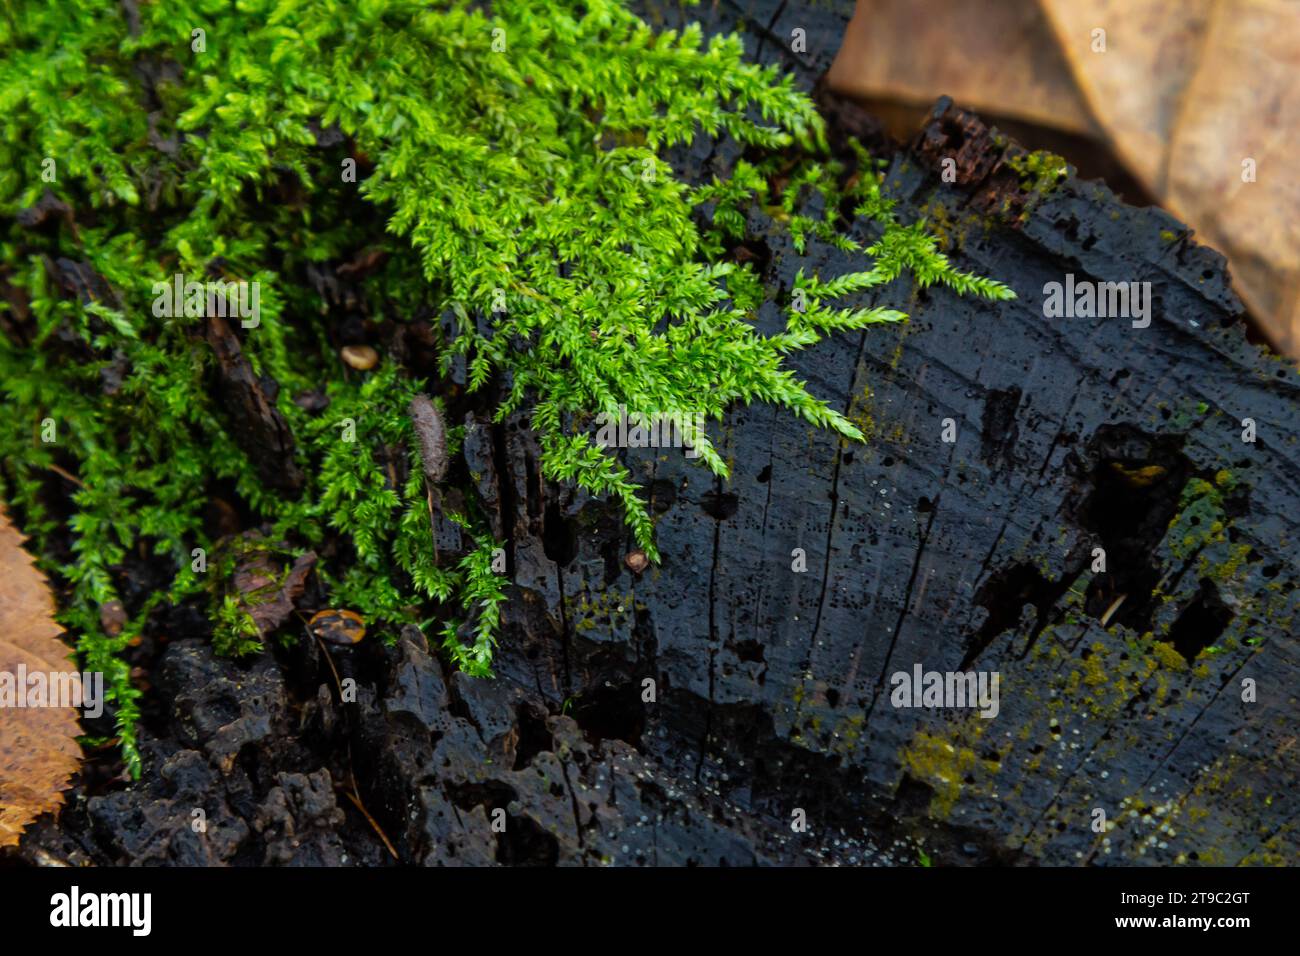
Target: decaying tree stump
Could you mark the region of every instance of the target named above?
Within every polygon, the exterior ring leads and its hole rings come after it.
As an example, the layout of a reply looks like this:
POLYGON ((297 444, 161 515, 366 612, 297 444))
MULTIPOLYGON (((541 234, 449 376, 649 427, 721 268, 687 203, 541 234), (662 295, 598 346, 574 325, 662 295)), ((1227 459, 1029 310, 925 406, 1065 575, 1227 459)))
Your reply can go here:
MULTIPOLYGON (((33 835, 27 851, 110 862, 383 862, 391 857, 336 789, 362 799, 404 860, 421 863, 917 863, 1267 863, 1297 859, 1296 523, 1300 510, 1300 384, 1295 369, 1248 342, 1222 259, 1161 210, 1129 208, 1104 187, 1067 176, 1021 180, 1021 152, 971 116, 941 101, 912 145, 893 154, 887 180, 905 222, 925 216, 961 265, 1010 283, 1020 298, 999 305, 896 282, 877 296, 910 312, 910 323, 834 337, 792 359, 812 390, 857 422, 870 441, 852 446, 765 405, 734 410, 713 434, 733 474, 723 483, 678 450, 627 450, 625 460, 651 493, 663 563, 636 574, 623 559, 634 546, 616 506, 541 480, 537 449, 521 417, 498 428, 471 417, 463 450, 493 525, 505 538, 512 582, 494 681, 447 673, 414 628, 396 644, 334 651, 359 684, 356 704, 335 702, 318 647, 305 641, 288 664, 263 657, 249 669, 216 658, 200 640, 174 641, 157 678, 165 713, 142 730, 146 778, 120 792, 92 798, 63 822, 83 836, 33 835), (1151 282, 1151 320, 1046 317, 1043 288, 1070 275, 1080 282, 1151 282), (893 706, 891 675, 921 670, 998 672, 998 711, 893 706), (207 836, 192 832, 192 807, 206 808, 207 836), (1095 832, 1098 809, 1114 827, 1095 832)), ((851 6, 771 3, 686 10, 721 30, 748 23, 751 53, 797 73, 808 89, 830 62, 851 6), (792 30, 805 29, 806 53, 789 52, 792 30)), ((789 290, 800 267, 827 278, 862 267, 862 260, 812 241, 805 256, 756 207, 745 249, 771 288, 789 290)), ((706 178, 737 158, 726 148, 682 152, 689 174, 706 178)), ((827 103, 849 132, 876 136, 859 110, 827 103)), ((651 9, 652 23, 675 26, 680 12, 651 9)), ((758 323, 773 332, 782 318, 768 306, 758 323)))
MULTIPOLYGON (((639 751, 593 768, 555 745, 537 753, 557 755, 576 820, 559 851, 658 861, 915 860, 917 843, 937 862, 1263 863, 1297 859, 1295 545, 1300 380, 1294 368, 1247 342, 1222 259, 1163 211, 1127 207, 1104 187, 1064 176, 1024 183, 1010 161, 1021 152, 972 117, 941 102, 911 148, 895 156, 887 177, 905 218, 927 217, 959 260, 1016 288, 1017 302, 989 305, 933 289, 912 297, 908 326, 839 337, 794 360, 813 389, 864 427, 870 443, 851 447, 765 406, 733 411, 719 437, 733 477, 720 483, 676 452, 628 451, 626 461, 652 491, 664 564, 638 577, 621 562, 632 543, 608 505, 540 484, 526 431, 512 425, 506 459, 518 508, 512 539, 516 587, 502 670, 528 701, 563 702, 589 739, 622 740, 639 751), (998 671, 1000 713, 894 708, 890 676, 915 669, 998 671), (1151 321, 1044 317, 1044 287, 1069 275, 1080 281, 1151 283, 1151 321), (632 824, 610 841, 602 812, 632 824), (809 832, 792 832, 792 813, 805 810, 809 832), (947 157, 955 158, 955 184, 938 175, 947 157), (1098 809, 1115 827, 1095 833, 1098 809), (708 833, 683 837, 686 820, 708 833)), ((801 255, 755 210, 750 231, 763 248, 766 282, 789 290, 799 267, 833 277, 855 263, 825 246, 801 255)), ((763 43, 770 57, 805 14, 782 10, 763 43)), ((537 748, 543 731, 522 722, 516 755, 537 748)), ((880 302, 907 300, 906 280, 880 293, 880 302)), ((701 157, 703 174, 726 158, 701 157)))

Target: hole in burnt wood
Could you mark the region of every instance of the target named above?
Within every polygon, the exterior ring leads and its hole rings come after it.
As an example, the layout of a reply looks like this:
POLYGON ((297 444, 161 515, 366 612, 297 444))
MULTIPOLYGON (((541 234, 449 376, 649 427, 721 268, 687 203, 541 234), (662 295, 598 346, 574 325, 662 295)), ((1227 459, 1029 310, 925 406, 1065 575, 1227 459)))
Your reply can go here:
POLYGON ((946 140, 950 152, 956 153, 965 141, 966 137, 966 130, 952 118, 946 118, 941 121, 940 128, 946 140))
POLYGON ((523 816, 511 816, 507 814, 505 830, 497 835, 497 862, 505 865, 520 866, 550 867, 558 864, 558 840, 530 818, 523 816))
POLYGON ((1169 641, 1180 655, 1189 662, 1193 661, 1202 650, 1216 643, 1234 617, 1233 613, 1222 600, 1215 584, 1209 579, 1201 579, 1198 594, 1180 615, 1169 632, 1169 641))
POLYGON ((646 722, 646 711, 641 699, 640 682, 635 680, 627 683, 614 684, 606 682, 574 699, 571 715, 585 733, 596 740, 619 739, 638 747, 646 722))
POLYGON ((735 515, 738 510, 738 495, 730 492, 711 491, 702 496, 701 507, 709 516, 719 521, 726 520, 735 515))
POLYGON ((1178 509, 1181 494, 1192 472, 1191 463, 1182 452, 1182 436, 1152 436, 1128 424, 1102 426, 1089 444, 1091 490, 1080 511, 1079 522, 1105 551, 1106 572, 1094 575, 1085 598, 1085 612, 1099 620, 1111 611, 1108 623, 1118 623, 1140 632, 1147 631, 1154 608, 1153 592, 1160 578, 1160 569, 1152 557, 1178 509))
POLYGON ((752 663, 761 663, 765 662, 764 646, 758 641, 751 638, 735 642, 734 649, 737 657, 742 661, 752 663))
POLYGON ((577 553, 577 537, 574 522, 564 517, 556 503, 552 501, 546 505, 543 526, 543 545, 545 556, 561 567, 565 567, 573 561, 577 553))
POLYGON ((1049 622, 1052 609, 1068 588, 1072 575, 1064 575, 1060 581, 1050 581, 1033 565, 1021 562, 996 572, 979 588, 974 602, 988 610, 988 617, 969 644, 960 669, 965 670, 999 634, 1020 624, 1025 606, 1032 605, 1035 610, 1035 621, 1027 647, 1031 646, 1049 622))
POLYGON ((650 502, 651 510, 656 514, 663 514, 670 510, 676 502, 677 496, 677 489, 673 482, 665 479, 655 479, 650 486, 650 502))
POLYGON ((1058 219, 1054 224, 1054 228, 1063 234, 1070 242, 1078 242, 1079 238, 1079 222, 1076 217, 1071 216, 1063 219, 1058 219))
POLYGON ((526 705, 520 705, 517 711, 517 739, 514 765, 512 769, 517 771, 526 768, 539 753, 552 751, 554 747, 553 737, 547 728, 544 719, 526 705))
POLYGON ((893 811, 896 817, 904 818, 927 815, 935 792, 933 787, 905 773, 895 794, 893 811))

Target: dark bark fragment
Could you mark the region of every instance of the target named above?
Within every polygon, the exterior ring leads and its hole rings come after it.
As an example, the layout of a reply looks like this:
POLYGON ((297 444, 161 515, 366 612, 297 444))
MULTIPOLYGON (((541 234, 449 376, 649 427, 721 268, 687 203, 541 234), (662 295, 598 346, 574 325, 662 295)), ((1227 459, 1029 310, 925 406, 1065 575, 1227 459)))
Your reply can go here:
POLYGON ((295 447, 292 432, 272 399, 275 383, 258 377, 243 354, 238 338, 224 319, 214 316, 209 318, 205 330, 207 340, 217 361, 217 385, 222 404, 233 425, 232 434, 241 449, 247 454, 261 481, 273 488, 290 493, 299 492, 305 478, 294 459, 295 447))

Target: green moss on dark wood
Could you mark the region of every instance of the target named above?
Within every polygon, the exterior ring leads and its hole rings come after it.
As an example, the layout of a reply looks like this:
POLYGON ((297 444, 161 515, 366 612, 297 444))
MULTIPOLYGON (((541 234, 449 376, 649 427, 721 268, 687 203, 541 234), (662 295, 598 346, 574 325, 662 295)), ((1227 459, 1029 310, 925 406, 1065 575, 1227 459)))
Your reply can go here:
POLYGON ((1022 189, 1033 194, 1037 198, 1041 198, 1055 191, 1069 176, 1070 165, 1060 156, 1045 150, 1036 151, 1009 156, 1005 162, 1019 175, 1022 189))
MULTIPOLYGON (((782 361, 830 334, 904 319, 899 310, 829 303, 858 300, 907 271, 921 287, 941 282, 960 293, 1008 299, 1006 286, 953 268, 922 223, 897 223, 874 162, 829 159, 817 110, 787 77, 745 61, 740 39, 650 29, 618 2, 427 3, 248 0, 237 5, 139 4, 128 17, 116 0, 23 1, 0 20, 0 217, 0 373, 7 409, 0 490, 48 555, 70 538, 72 553, 50 564, 65 586, 62 613, 88 668, 104 672, 128 766, 139 771, 133 734, 139 694, 120 655, 164 597, 203 599, 228 651, 254 648, 243 611, 193 578, 192 550, 215 548, 203 511, 219 486, 275 538, 323 555, 316 569, 334 605, 358 610, 372 626, 439 621, 444 652, 467 672, 488 675, 506 581, 493 567, 494 542, 473 507, 458 517, 472 550, 453 565, 437 560, 429 502, 406 410, 412 396, 439 384, 414 375, 389 352, 368 372, 345 368, 323 315, 332 305, 308 272, 366 258, 375 264, 355 280, 371 332, 389 342, 405 324, 432 322, 445 367, 463 362, 467 393, 481 395, 498 421, 526 406, 541 447, 543 475, 617 499, 639 545, 657 558, 651 518, 628 471, 573 422, 622 407, 718 419, 734 401, 768 401, 857 442, 863 431, 804 388, 782 361), (198 316, 153 314, 154 287, 179 275, 259 283, 260 322, 240 335, 242 350, 290 436, 300 489, 270 487, 231 428, 198 316), (753 204, 776 207, 799 247, 813 237, 865 255, 861 271, 834 277, 799 275, 785 302, 785 330, 765 337, 749 321, 769 291, 750 266, 726 259, 753 204), (120 636, 103 631, 98 608, 119 597, 128 557, 143 555, 177 569, 175 584, 144 599, 120 636), (733 139, 748 151, 725 178, 692 187, 669 162, 669 148, 702 136, 733 139), (840 235, 839 208, 872 221, 876 239, 864 247, 840 235), (56 467, 76 477, 67 511, 49 495, 56 467), (330 399, 323 412, 293 399, 318 389, 330 399), (831 212, 819 218, 802 211, 815 192, 831 212), (55 444, 37 438, 46 418, 59 428, 55 444)), ((729 470, 705 435, 696 436, 700 460, 717 475, 729 470)))

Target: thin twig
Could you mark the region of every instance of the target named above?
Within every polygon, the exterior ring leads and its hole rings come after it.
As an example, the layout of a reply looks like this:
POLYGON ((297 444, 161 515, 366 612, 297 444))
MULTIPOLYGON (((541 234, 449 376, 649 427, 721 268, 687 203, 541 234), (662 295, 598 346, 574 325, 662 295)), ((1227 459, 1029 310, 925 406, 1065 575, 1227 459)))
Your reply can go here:
POLYGON ((1125 601, 1127 594, 1121 594, 1111 604, 1104 613, 1100 620, 1100 624, 1104 629, 1113 615, 1125 601))
MULTIPOLYGON (((352 764, 350 740, 347 747, 348 755, 348 771, 350 790, 336 783, 336 786, 357 808, 373 828, 395 860, 400 860, 398 853, 378 823, 364 806, 357 790, 352 764)), ((319 636, 313 632, 301 612, 297 612, 307 630, 317 641, 333 675, 339 694, 340 703, 343 703, 343 691, 339 674, 327 647, 319 636)))
MULTIPOLYGON (((398 853, 378 823, 367 810, 357 794, 344 788, 340 788, 344 795, 348 797, 373 828, 395 860, 400 860, 398 853)), ((355 790, 355 782, 353 781, 353 787, 355 790)))
POLYGON ((50 463, 44 467, 80 487, 84 489, 86 487, 81 480, 61 467, 56 464, 50 463))

